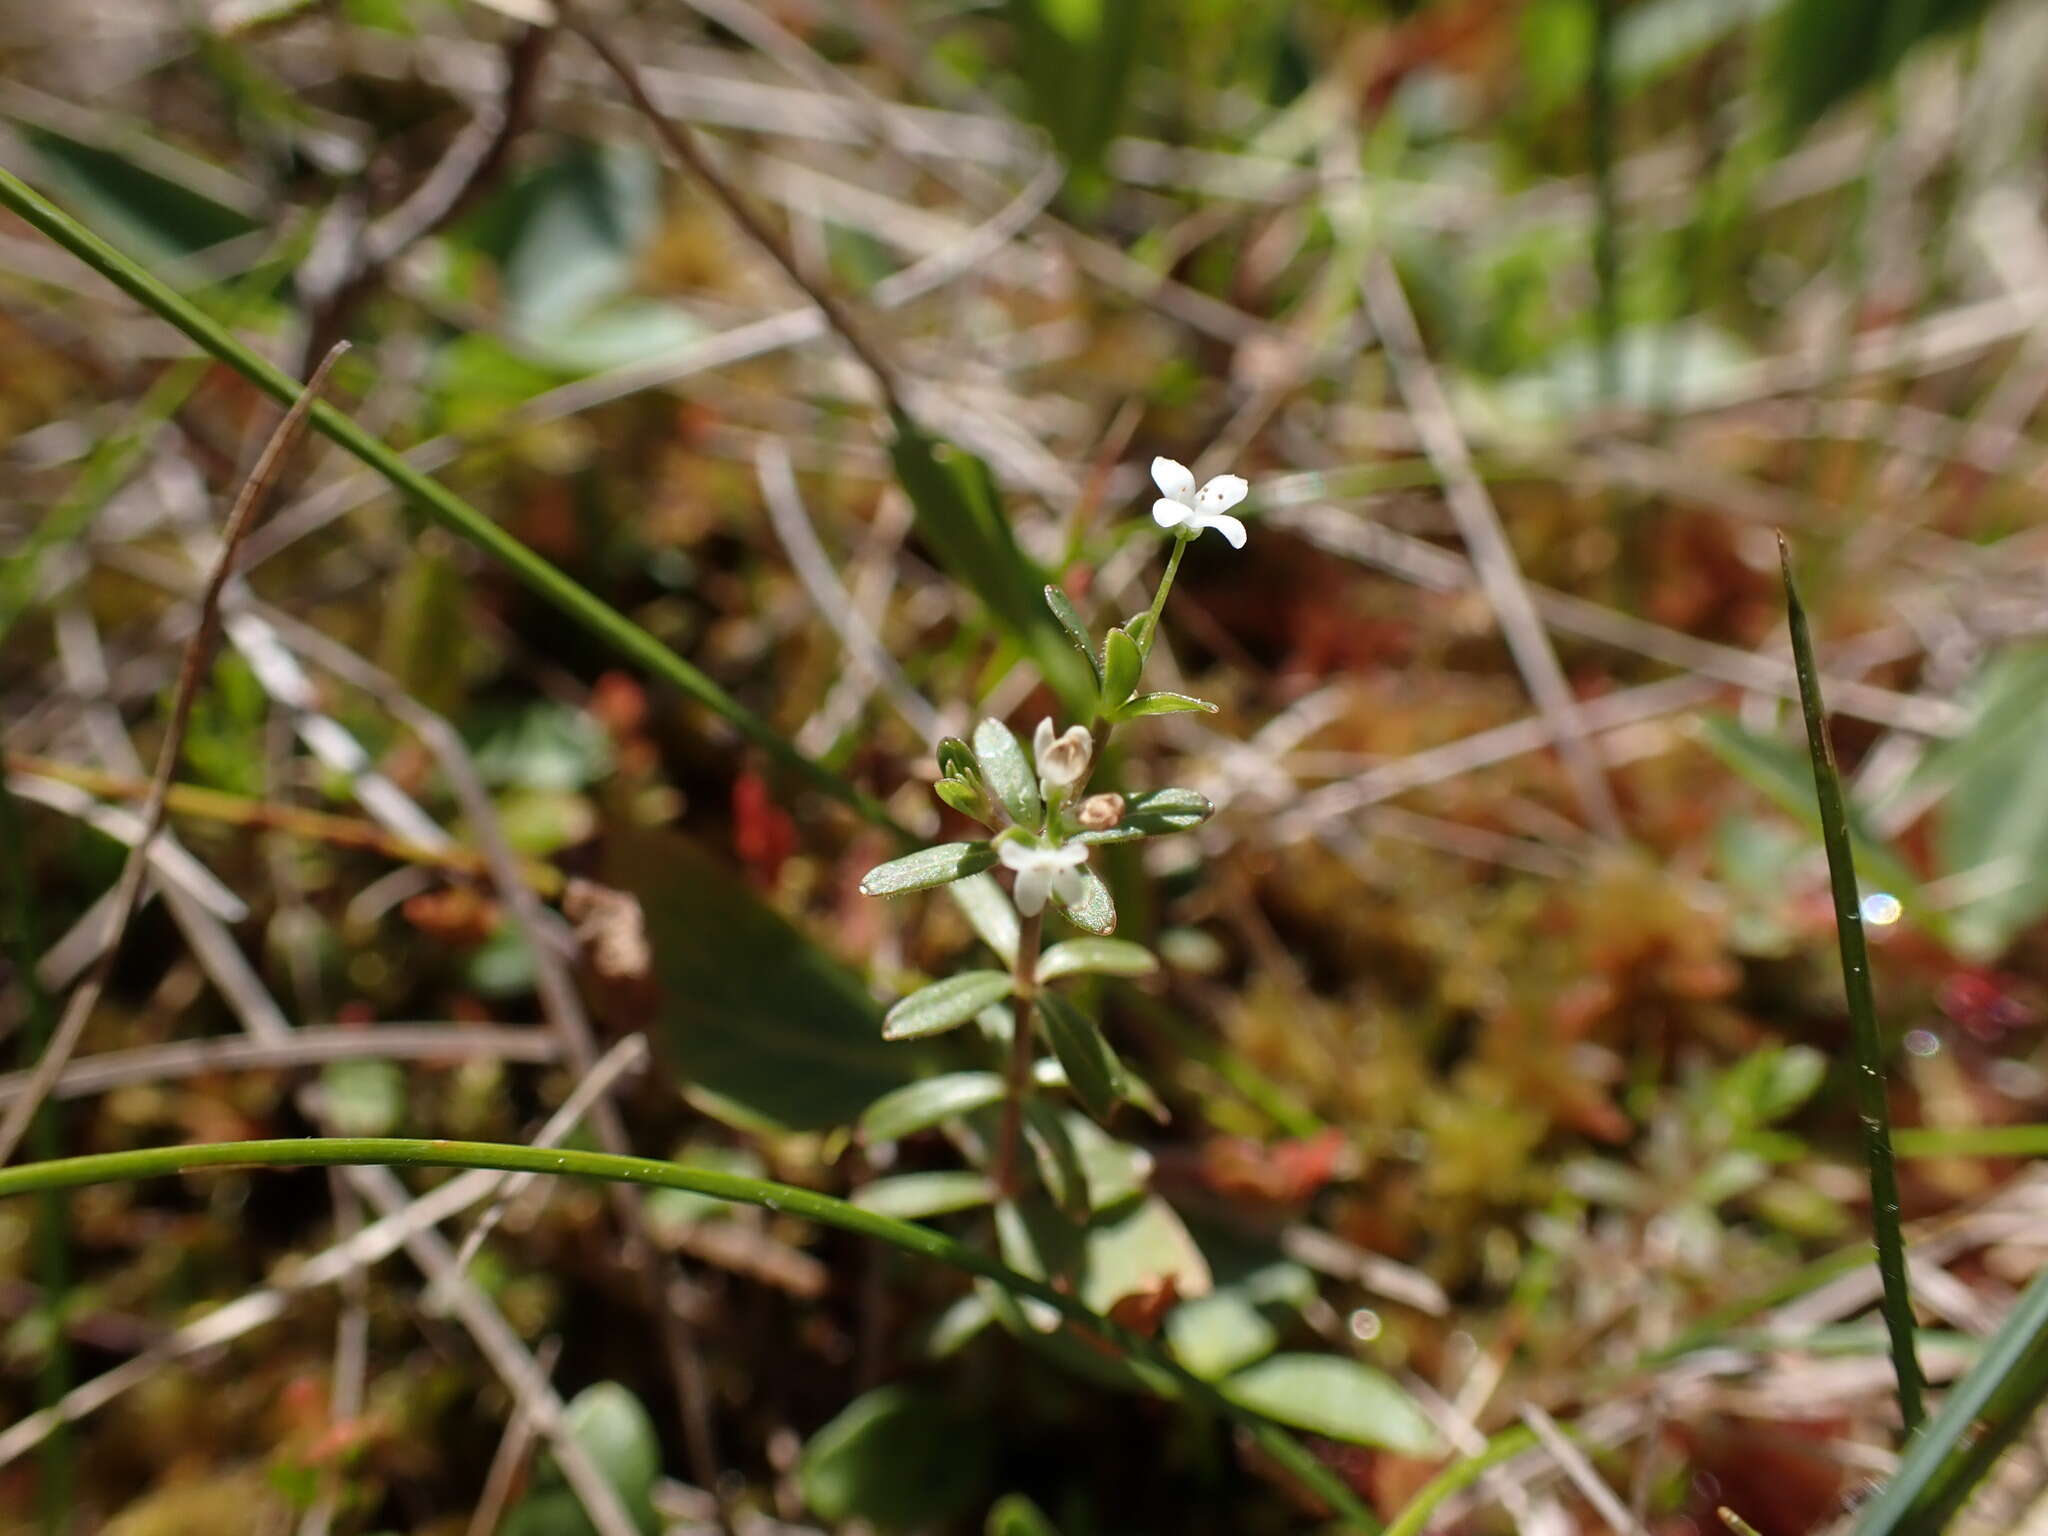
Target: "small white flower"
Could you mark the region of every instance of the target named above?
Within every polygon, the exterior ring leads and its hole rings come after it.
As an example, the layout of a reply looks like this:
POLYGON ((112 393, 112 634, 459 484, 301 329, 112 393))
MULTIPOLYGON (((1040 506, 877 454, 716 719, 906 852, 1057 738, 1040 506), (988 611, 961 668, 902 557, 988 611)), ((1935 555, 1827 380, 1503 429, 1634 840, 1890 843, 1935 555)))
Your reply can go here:
POLYGON ((1092 753, 1092 739, 1088 728, 1077 724, 1057 736, 1050 718, 1043 718, 1034 733, 1033 756, 1040 778, 1049 789, 1069 790, 1086 777, 1092 753))
POLYGON ((1153 504, 1154 520, 1163 528, 1187 527, 1190 537, 1214 527, 1236 548, 1243 548, 1247 536, 1244 522, 1227 512, 1248 494, 1248 482, 1236 475, 1214 476, 1196 492, 1193 473, 1179 462, 1156 456, 1151 467, 1152 475, 1163 496, 1153 504))
POLYGON ((1002 865, 1016 872, 1014 895, 1019 911, 1026 916, 1036 915, 1044 908, 1049 891, 1070 907, 1084 899, 1088 888, 1082 870, 1088 855, 1088 846, 1079 843, 1049 848, 1012 840, 999 843, 996 850, 1002 865))

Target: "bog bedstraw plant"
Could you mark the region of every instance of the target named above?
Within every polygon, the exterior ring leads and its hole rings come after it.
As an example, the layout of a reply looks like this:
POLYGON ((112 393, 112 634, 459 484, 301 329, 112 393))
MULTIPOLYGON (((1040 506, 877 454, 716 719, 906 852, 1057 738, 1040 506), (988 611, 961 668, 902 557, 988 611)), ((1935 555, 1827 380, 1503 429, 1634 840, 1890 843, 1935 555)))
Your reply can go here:
MULTIPOLYGON (((1028 1112, 1039 1087, 1062 1087, 1098 1122, 1125 1101, 1156 1112, 1158 1100, 1118 1056, 1095 1019, 1051 984, 1088 975, 1141 976, 1157 969, 1157 959, 1141 945, 1112 937, 1118 919, 1109 889, 1089 861, 1095 847, 1188 831, 1214 814, 1207 797, 1183 787, 1136 793, 1088 792, 1117 725, 1155 715, 1216 710, 1209 702, 1171 691, 1140 691, 1167 598, 1188 543, 1210 528, 1241 549, 1246 527, 1228 511, 1248 494, 1242 477, 1218 475, 1196 492, 1193 472, 1169 458, 1153 460, 1154 520, 1173 534, 1171 551, 1150 608, 1106 632, 1099 645, 1069 598, 1056 586, 1045 587, 1046 602, 1089 666, 1096 690, 1092 720, 1065 725, 1041 718, 1028 750, 1002 720, 983 718, 969 742, 949 737, 938 745, 936 794, 946 805, 988 829, 988 838, 933 845, 876 867, 861 882, 864 895, 891 896, 966 881, 998 869, 1008 881, 1015 919, 978 925, 1009 962, 1008 969, 967 969, 909 994, 888 1011, 883 1028, 890 1039, 922 1038, 974 1023, 1008 1060, 1001 1082, 1001 1115, 990 1162, 994 1191, 1006 1200, 1020 1193, 1019 1148, 1027 1126, 1045 1146, 1040 1162, 1055 1169, 1064 1162, 1057 1119, 1028 1112), (1081 936, 1043 945, 1048 905, 1081 936), (1052 1052, 1053 1072, 1037 1072, 1040 1032, 1052 1052)), ((1077 1181, 1054 1177, 1048 1192, 1071 1209, 1077 1181)))

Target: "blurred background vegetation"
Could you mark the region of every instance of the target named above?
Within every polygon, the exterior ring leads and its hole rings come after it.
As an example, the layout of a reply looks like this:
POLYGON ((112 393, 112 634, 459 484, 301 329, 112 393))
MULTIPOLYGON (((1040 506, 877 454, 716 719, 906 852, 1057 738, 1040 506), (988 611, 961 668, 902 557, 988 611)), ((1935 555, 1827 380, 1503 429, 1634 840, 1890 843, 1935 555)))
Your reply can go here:
MULTIPOLYGON (((1059 706, 1031 603, 1041 573, 1102 620, 1143 608, 1160 554, 1145 466, 1155 453, 1250 479, 1250 547, 1191 546, 1155 665, 1223 708, 1159 721, 1114 769, 1123 785, 1192 784, 1219 807, 1201 833, 1103 860, 1128 934, 1160 950, 1161 974, 1099 989, 1107 1029, 1170 1113, 1072 1130, 1098 1209, 1120 1210, 1088 1297, 1309 1433, 1316 1454, 1391 1517, 1453 1456, 1534 1421, 1533 1448, 1433 1509, 1440 1531, 1604 1531, 1709 1532, 1726 1504, 1768 1536, 1835 1529, 1896 1459, 1839 973, 1772 535, 1793 541, 1851 788, 1929 1377, 1951 1380, 2042 1264, 2048 1115, 2048 600, 2042 400, 2048 393, 2048 7, 2014 0, 689 0, 580 6, 820 288, 840 296, 891 367, 907 415, 987 466, 1007 532, 976 556, 899 485, 875 383, 543 0, 14 0, 0 7, 0 161, 293 374, 347 337, 333 402, 690 663, 825 773, 808 775, 564 616, 326 442, 296 461, 231 590, 226 639, 184 744, 167 846, 80 1054, 29 1146, 38 1155, 327 1130, 529 1140, 613 1042, 646 1031, 654 1061, 619 1077, 578 1138, 843 1192, 959 1163, 942 1133, 850 1133, 871 1103, 957 1058, 879 1039, 882 1004, 964 962, 974 930, 946 901, 863 902, 854 884, 894 846, 820 777, 936 838, 932 742, 988 713, 1028 725, 1059 706), (1554 1417, 1591 1461, 1545 1446, 1554 1417)), ((591 1528, 536 1421, 555 1399, 644 1529, 1238 1533, 1314 1528, 1323 1513, 1237 1435, 950 1275, 780 1214, 541 1182, 517 1192, 468 1262, 472 1304, 363 1227, 428 1188, 309 1172, 220 1174, 0 1208, 0 1526, 19 1530, 579 1533, 591 1528)), ((0 222, 0 712, 7 748, 5 1050, 32 1066, 47 1010, 90 962, 224 510, 275 412, 247 382, 11 216, 0 222)), ((2044 1529, 2042 1454, 2024 1446, 1991 1475, 1959 1530, 2044 1529)), ((415 1221, 446 1256, 475 1224, 476 1198, 415 1221)))

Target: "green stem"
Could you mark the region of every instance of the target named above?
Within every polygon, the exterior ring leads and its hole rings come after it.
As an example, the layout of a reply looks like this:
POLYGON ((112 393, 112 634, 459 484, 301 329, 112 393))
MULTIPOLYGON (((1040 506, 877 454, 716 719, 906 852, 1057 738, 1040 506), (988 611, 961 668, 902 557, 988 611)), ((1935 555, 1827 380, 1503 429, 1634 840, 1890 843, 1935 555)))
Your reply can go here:
POLYGON ((1904 1433, 1910 1439, 1921 1423, 1923 1380, 1916 1356, 1884 1066, 1845 805, 1832 742, 1827 729, 1809 627, 1791 572, 1789 550, 1780 536, 1780 549, 1792 648, 1808 738, 1836 916, 1840 954, 1856 1058, 1856 1087, 1872 1196, 1873 1224, 1882 1289, 1882 1308, 1890 1338, 1904 1433))
MULTIPOLYGON (((486 515, 420 471, 346 415, 324 403, 316 403, 309 416, 314 427, 409 496, 427 514, 495 558, 529 588, 618 651, 722 717, 784 767, 824 793, 852 807, 870 821, 910 838, 879 803, 806 755, 678 654, 490 520, 486 515)), ((0 203, 281 403, 292 404, 302 391, 299 382, 251 350, 196 306, 5 170, 0 168, 0 203)))
POLYGON ((1495 1435, 1483 1451, 1448 1466, 1421 1489, 1386 1527, 1384 1536, 1421 1536, 1438 1507, 1452 1496, 1469 1486, 1493 1468, 1535 1446, 1537 1442, 1533 1432, 1519 1425, 1495 1435))
POLYGON ((1357 1496, 1285 1430, 1257 1413, 1231 1402, 1137 1333, 1093 1312, 1074 1296, 1011 1269, 1000 1261, 936 1230, 862 1209, 845 1201, 800 1187, 653 1159, 563 1148, 404 1138, 307 1138, 245 1141, 136 1149, 0 1168, 0 1198, 213 1169, 376 1165, 494 1170, 581 1178, 679 1190, 789 1214, 863 1236, 993 1281, 1005 1290, 1049 1305, 1076 1327, 1114 1345, 1149 1389, 1164 1397, 1193 1399, 1245 1428, 1264 1451, 1337 1512, 1347 1528, 1377 1533, 1381 1527, 1357 1496))
POLYGON ((1141 645, 1141 655, 1148 657, 1166 600, 1172 586, 1185 550, 1192 539, 1188 533, 1178 533, 1167 566, 1148 613, 1148 621, 1141 645))

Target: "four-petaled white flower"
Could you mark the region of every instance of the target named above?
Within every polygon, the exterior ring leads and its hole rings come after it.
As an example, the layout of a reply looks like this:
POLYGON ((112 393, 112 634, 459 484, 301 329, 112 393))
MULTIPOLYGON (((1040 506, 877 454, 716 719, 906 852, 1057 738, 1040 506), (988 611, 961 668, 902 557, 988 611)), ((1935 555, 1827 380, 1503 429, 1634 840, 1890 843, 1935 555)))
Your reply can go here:
POLYGON ((1048 788, 1070 790, 1086 777, 1092 753, 1092 739, 1088 728, 1077 724, 1056 735, 1050 718, 1042 718, 1034 733, 1033 754, 1038 774, 1048 788))
POLYGON ((1089 851, 1086 844, 1075 843, 1049 848, 1012 840, 997 844, 998 857, 1004 866, 1016 872, 1014 896, 1019 912, 1028 917, 1042 912, 1049 893, 1056 894, 1064 905, 1072 907, 1084 899, 1088 889, 1083 870, 1089 851))
POLYGON ((1248 494, 1248 483, 1237 475, 1218 475, 1196 490, 1193 472, 1176 461, 1156 456, 1151 465, 1152 475, 1163 497, 1153 503, 1154 520, 1163 528, 1185 527, 1190 538, 1211 527, 1221 532, 1234 548, 1242 548, 1247 540, 1244 522, 1227 512, 1248 494))

